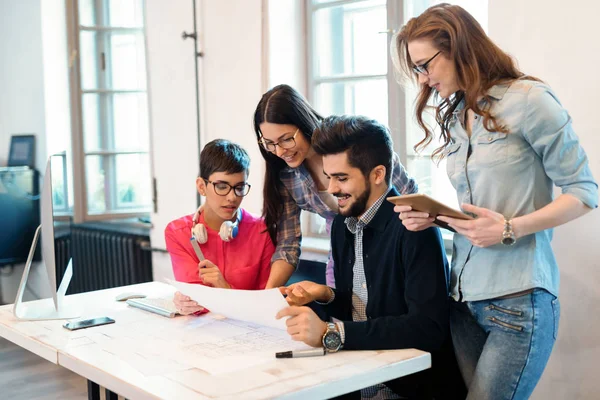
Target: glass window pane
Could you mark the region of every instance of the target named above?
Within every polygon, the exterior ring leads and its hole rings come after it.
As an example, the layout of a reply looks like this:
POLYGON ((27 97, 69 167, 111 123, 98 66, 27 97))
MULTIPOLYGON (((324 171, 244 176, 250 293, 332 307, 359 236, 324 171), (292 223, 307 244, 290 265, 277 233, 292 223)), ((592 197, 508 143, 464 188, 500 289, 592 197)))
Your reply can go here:
POLYGON ((315 11, 314 18, 315 76, 347 75, 358 74, 386 74, 388 62, 388 34, 379 32, 386 31, 387 25, 386 0, 371 0, 322 9, 315 11))
POLYGON ((149 208, 151 204, 150 171, 149 154, 126 154, 126 155, 116 155, 116 185, 117 209, 138 208, 149 208))
POLYGON ((91 151, 98 150, 103 148, 100 131, 101 133, 100 123, 101 119, 100 112, 100 95, 87 93, 83 95, 83 124, 84 146, 85 151, 91 151))
POLYGON ((107 207, 106 199, 110 197, 109 196, 105 187, 105 169, 103 163, 104 156, 86 156, 85 162, 86 164, 86 178, 87 194, 88 212, 92 214, 106 211, 107 207))
POLYGON ((108 5, 108 13, 109 23, 106 25, 117 27, 144 27, 143 18, 143 0, 109 0, 108 5))
POLYGON ((149 146, 149 134, 148 121, 147 98, 146 94, 134 93, 136 94, 117 94, 113 95, 113 118, 112 123, 114 135, 114 149, 119 150, 148 150, 149 146))
POLYGON ((108 40, 110 51, 109 64, 109 68, 112 84, 107 85, 112 89, 119 90, 131 89, 132 90, 144 90, 146 87, 146 73, 144 39, 142 34, 109 34, 108 40))
POLYGON ((86 31, 81 31, 80 34, 80 57, 79 57, 81 69, 81 86, 83 90, 87 90, 98 89, 98 78, 99 52, 97 46, 97 36, 96 32, 86 31))
POLYGON ((66 170, 66 155, 60 156, 61 155, 51 156, 52 192, 52 198, 54 210, 61 212, 68 211, 69 206, 67 190, 67 184, 65 172, 66 170))
POLYGON ((387 80, 384 78, 379 79, 350 82, 326 83, 317 85, 315 92, 315 106, 317 110, 325 116, 346 114, 355 115, 363 115, 376 120, 387 126, 388 124, 388 107, 387 80))
POLYGON ((94 0, 79 0, 78 2, 79 24, 82 26, 95 26, 97 23, 96 15, 95 4, 94 0))
POLYGON ((428 156, 408 156, 407 170, 419 185, 419 193, 427 194, 446 205, 459 210, 458 200, 454 189, 451 184, 446 172, 446 161, 444 160, 438 165, 428 156))

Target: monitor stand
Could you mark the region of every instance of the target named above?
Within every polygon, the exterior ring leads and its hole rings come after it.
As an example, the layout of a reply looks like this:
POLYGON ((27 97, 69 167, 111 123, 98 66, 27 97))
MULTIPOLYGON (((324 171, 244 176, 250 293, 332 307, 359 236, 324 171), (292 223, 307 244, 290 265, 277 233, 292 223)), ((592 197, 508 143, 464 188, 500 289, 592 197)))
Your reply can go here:
MULTIPOLYGON (((70 259, 62 280, 54 298, 54 302, 49 298, 35 301, 23 302, 23 296, 35 251, 39 237, 41 224, 36 230, 25 267, 19 287, 13 309, 14 316, 20 320, 43 320, 68 319, 75 318, 80 316, 80 312, 74 306, 65 307, 65 295, 72 276, 72 259, 70 259)), ((55 289, 51 288, 54 293, 55 289)))

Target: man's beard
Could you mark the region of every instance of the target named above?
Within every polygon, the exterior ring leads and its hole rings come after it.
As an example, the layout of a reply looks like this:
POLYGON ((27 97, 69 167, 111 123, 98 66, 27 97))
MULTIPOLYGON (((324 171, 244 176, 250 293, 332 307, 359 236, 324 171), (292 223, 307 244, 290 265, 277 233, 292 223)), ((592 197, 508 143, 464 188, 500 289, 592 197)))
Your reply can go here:
MULTIPOLYGON (((346 211, 342 211, 338 205, 338 213, 345 217, 358 217, 362 215, 366 211, 366 207, 371 191, 371 186, 369 181, 367 181, 366 184, 367 185, 365 190, 360 196, 356 197, 356 199, 350 206, 346 211)), ((336 196, 340 196, 337 193, 336 196)))

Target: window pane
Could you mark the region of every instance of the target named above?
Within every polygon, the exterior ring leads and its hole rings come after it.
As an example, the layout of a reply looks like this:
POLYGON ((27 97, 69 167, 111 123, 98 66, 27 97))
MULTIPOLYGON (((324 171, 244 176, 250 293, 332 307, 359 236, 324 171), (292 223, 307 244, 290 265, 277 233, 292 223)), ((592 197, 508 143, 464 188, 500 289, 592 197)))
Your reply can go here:
POLYGON ((314 237, 318 237, 329 238, 329 236, 326 230, 326 220, 322 217, 317 214, 313 213, 309 213, 309 228, 310 236, 314 237))
POLYGON ((147 98, 146 94, 138 93, 134 94, 119 94, 113 95, 113 117, 112 124, 114 132, 114 149, 119 150, 147 150, 149 147, 149 136, 148 121, 147 98))
POLYGON ((109 68, 112 84, 107 85, 112 89, 119 90, 129 89, 136 90, 144 90, 146 87, 146 72, 144 50, 144 40, 142 34, 120 34, 109 34, 108 40, 110 51, 109 64, 109 68))
POLYGON ((103 163, 103 156, 86 156, 85 162, 86 164, 86 179, 87 193, 88 213, 97 213, 106 211, 107 207, 106 200, 108 197, 105 186, 105 169, 103 163))
POLYGON ((434 163, 429 156, 425 156, 419 157, 409 156, 407 168, 409 172, 419 185, 419 192, 430 196, 450 207, 459 209, 458 200, 455 191, 450 182, 446 172, 446 160, 441 161, 439 166, 434 163))
POLYGON ((386 31, 387 23, 386 0, 374 0, 353 3, 345 5, 317 10, 314 15, 315 77, 323 76, 357 74, 386 74, 388 62, 388 34, 378 32, 386 31))
POLYGON ((97 24, 96 13, 95 7, 94 0, 78 0, 79 24, 82 26, 94 26, 97 24))
POLYGON ((97 36, 96 32, 84 31, 80 31, 80 58, 81 72, 81 86, 83 90, 87 90, 98 89, 98 78, 99 52, 97 46, 97 36))
POLYGON ((83 114, 84 148, 86 152, 101 150, 113 150, 124 151, 128 150, 145 151, 149 149, 149 135, 147 101, 147 95, 142 93, 96 94, 88 93, 83 95, 83 114))
POLYGON ((136 208, 149 208, 151 204, 150 173, 150 166, 148 154, 129 154, 125 155, 116 155, 116 183, 117 209, 136 208))
POLYGON ((107 25, 118 27, 143 27, 143 0, 111 0, 108 2, 109 12, 109 24, 107 25))
POLYGON ((334 114, 335 115, 349 114, 354 115, 363 115, 379 121, 387 126, 388 122, 388 107, 387 80, 385 78, 351 82, 327 83, 320 84, 316 87, 315 94, 315 106, 317 110, 326 116, 334 114))
POLYGON ((105 146, 102 145, 100 133, 100 123, 101 119, 100 114, 100 95, 96 94, 88 94, 83 94, 83 124, 84 146, 85 151, 92 151, 101 149, 105 146))
POLYGON ((66 182, 65 177, 66 155, 62 156, 52 156, 51 159, 52 189, 52 198, 54 211, 68 211, 69 205, 68 200, 68 196, 66 187, 68 183, 66 182))

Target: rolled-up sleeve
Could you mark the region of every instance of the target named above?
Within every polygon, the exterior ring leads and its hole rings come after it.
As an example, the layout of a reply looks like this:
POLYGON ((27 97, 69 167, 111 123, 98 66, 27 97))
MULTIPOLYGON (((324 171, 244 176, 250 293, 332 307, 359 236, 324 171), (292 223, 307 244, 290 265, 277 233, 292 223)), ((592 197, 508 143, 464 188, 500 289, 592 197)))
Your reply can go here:
POLYGON ((278 260, 283 260, 290 264, 295 268, 297 267, 301 251, 301 245, 302 235, 300 217, 301 210, 289 192, 287 188, 281 186, 280 191, 283 202, 283 211, 277 226, 277 242, 275 252, 271 260, 272 263, 278 260))
POLYGON ((580 144, 579 140, 572 127, 572 119, 551 90, 546 86, 541 84, 532 87, 528 93, 524 136, 536 153, 542 160, 546 173, 556 186, 560 187, 563 194, 569 194, 577 198, 590 208, 598 208, 598 186, 592 175, 587 155, 580 144))

